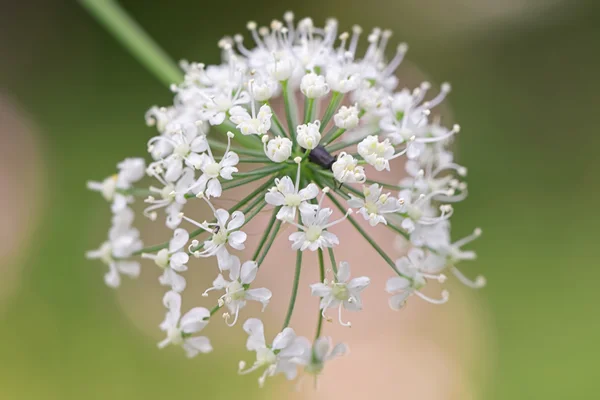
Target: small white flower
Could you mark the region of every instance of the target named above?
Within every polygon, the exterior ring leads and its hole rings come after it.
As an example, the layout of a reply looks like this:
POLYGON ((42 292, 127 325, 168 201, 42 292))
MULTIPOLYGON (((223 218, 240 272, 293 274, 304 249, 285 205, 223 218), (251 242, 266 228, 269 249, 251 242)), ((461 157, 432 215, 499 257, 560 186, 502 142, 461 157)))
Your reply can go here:
POLYGON ((133 201, 132 197, 118 192, 121 190, 126 190, 131 188, 132 184, 140 180, 144 177, 145 167, 145 161, 140 158, 128 158, 117 165, 118 173, 107 178, 103 182, 91 181, 87 181, 87 188, 93 191, 100 192, 106 201, 112 202, 111 209, 114 213, 122 211, 133 201))
POLYGON ((356 106, 346 107, 348 106, 342 106, 339 110, 334 116, 334 122, 336 126, 341 129, 349 130, 354 128, 358 126, 359 122, 359 114, 358 110, 356 106))
POLYGON ((127 260, 133 253, 142 249, 143 245, 139 237, 139 231, 131 226, 134 217, 131 209, 125 208, 114 215, 112 219, 112 226, 109 232, 109 239, 101 245, 99 249, 86 252, 86 258, 91 259, 98 259, 108 266, 109 270, 104 277, 105 283, 109 286, 115 288, 119 286, 121 281, 120 275, 123 274, 134 278, 140 275, 140 264, 136 261, 127 260))
POLYGON ((148 196, 144 202, 151 205, 142 211, 146 217, 153 221, 157 218, 156 210, 165 208, 167 214, 166 225, 171 229, 175 229, 182 220, 176 216, 180 213, 183 206, 187 201, 184 195, 195 182, 194 171, 190 168, 184 168, 180 178, 175 184, 166 181, 159 175, 153 175, 163 186, 161 189, 150 185, 149 190, 153 195, 148 196))
POLYGON ((290 139, 279 136, 269 140, 266 134, 263 138, 264 147, 264 151, 267 157, 274 162, 278 163, 285 162, 291 156, 293 144, 290 139))
POLYGON ((300 89, 305 96, 312 99, 321 97, 329 93, 329 87, 325 81, 325 76, 315 74, 314 72, 310 72, 302 77, 300 85, 300 89))
POLYGON ((263 79, 255 79, 254 83, 250 89, 251 93, 255 100, 261 102, 266 101, 273 97, 277 93, 279 84, 274 80, 270 78, 265 78, 263 79))
POLYGON ((297 337, 293 329, 288 327, 286 328, 275 337, 271 346, 267 346, 265 342, 263 323, 259 319, 251 318, 246 321, 243 327, 245 332, 249 335, 246 346, 248 350, 256 352, 256 360, 250 368, 244 370, 246 363, 241 360, 239 364, 239 374, 247 374, 264 367, 264 371, 258 380, 259 386, 263 386, 267 377, 273 376, 279 373, 283 373, 289 381, 293 379, 297 376, 297 364, 293 361, 304 353, 306 341, 302 338, 297 337))
POLYGON ((340 67, 334 66, 327 70, 326 76, 326 80, 329 86, 334 92, 345 93, 355 90, 360 86, 361 81, 358 73, 351 72, 348 67, 340 67))
POLYGON ((325 363, 348 353, 348 347, 342 342, 332 347, 332 339, 329 337, 319 337, 312 346, 308 343, 305 345, 303 354, 295 360, 300 365, 304 366, 304 371, 315 376, 319 375, 324 370, 325 363))
POLYGON ((268 132, 271 127, 271 121, 272 113, 271 108, 267 105, 261 106, 257 115, 255 114, 254 103, 252 101, 252 115, 250 115, 246 109, 240 106, 233 107, 230 111, 230 120, 233 122, 243 135, 249 135, 253 134, 262 135, 268 132))
POLYGON ((411 234, 416 233, 410 237, 415 245, 420 246, 423 242, 419 240, 422 235, 418 230, 420 228, 437 224, 450 218, 454 212, 450 205, 443 205, 439 207, 441 215, 435 215, 435 210, 430 203, 433 197, 441 194, 451 196, 454 191, 439 191, 431 192, 427 195, 420 194, 415 200, 412 190, 406 189, 399 192, 399 200, 402 206, 400 210, 405 216, 401 223, 401 227, 411 234))
POLYGON ((403 276, 396 276, 388 279, 386 286, 386 291, 393 295, 389 301, 390 307, 394 310, 399 310, 405 303, 407 299, 411 294, 415 294, 422 299, 434 304, 442 304, 448 301, 449 295, 447 291, 443 290, 441 299, 433 299, 420 292, 427 282, 426 279, 434 279, 442 282, 447 278, 442 274, 435 275, 424 272, 425 266, 425 253, 420 248, 412 248, 409 252, 407 257, 402 257, 396 261, 396 269, 403 276))
POLYGON ((316 120, 315 122, 306 124, 298 125, 296 129, 296 139, 298 143, 302 148, 311 150, 317 147, 321 139, 320 126, 320 121, 316 120))
POLYGON ((298 167, 295 187, 290 177, 286 176, 280 179, 278 178, 275 179, 275 186, 270 189, 265 195, 265 200, 268 204, 281 207, 276 216, 280 220, 284 221, 293 220, 296 215, 296 210, 299 210, 302 214, 307 213, 314 213, 317 206, 309 203, 309 201, 317 197, 319 190, 316 184, 311 183, 305 188, 299 190, 300 180, 300 163, 301 159, 297 156, 298 167))
POLYGON ((358 144, 357 150, 361 157, 368 163, 374 167, 377 171, 390 170, 389 161, 390 159, 394 158, 395 151, 388 138, 383 141, 381 143, 376 135, 369 135, 358 144))
POLYGON ((219 162, 215 161, 209 146, 208 151, 208 155, 204 154, 203 160, 200 166, 202 174, 196 182, 187 190, 198 190, 204 193, 208 198, 213 197, 220 197, 222 193, 222 187, 218 177, 228 180, 233 180, 232 174, 239 171, 236 166, 239 162, 239 156, 234 152, 229 150, 231 139, 234 133, 228 132, 228 145, 222 158, 219 162))
POLYGON ((349 194, 350 198, 347 202, 348 205, 353 208, 359 208, 359 212, 365 220, 369 221, 371 226, 375 226, 380 223, 387 224, 387 221, 383 214, 394 213, 400 210, 401 204, 399 200, 389 194, 382 194, 382 188, 377 184, 371 184, 373 185, 363 187, 364 200, 356 197, 352 194, 349 194))
POLYGON ((181 251, 185 246, 189 239, 189 235, 187 231, 181 228, 175 230, 172 239, 170 240, 168 249, 161 249, 158 253, 154 254, 143 253, 141 258, 151 259, 163 270, 163 274, 159 278, 160 285, 171 286, 172 290, 176 292, 182 292, 186 286, 186 279, 176 272, 185 272, 188 268, 186 264, 189 260, 189 256, 185 251, 181 251))
POLYGON ((230 312, 224 315, 229 326, 233 326, 237 322, 240 309, 246 305, 246 301, 259 301, 262 305, 263 312, 272 296, 271 291, 265 288, 250 289, 249 285, 255 280, 258 269, 258 264, 254 261, 247 261, 240 266, 240 261, 238 257, 232 255, 232 261, 230 265, 230 281, 227 281, 220 273, 213 283, 213 286, 204 292, 203 296, 208 295, 208 292, 214 290, 226 290, 225 294, 219 298, 219 305, 226 305, 230 312), (234 320, 230 325, 228 321, 230 314, 234 314, 234 320))
POLYGON ((205 308, 199 307, 193 308, 181 317, 181 297, 179 293, 171 291, 166 293, 163 299, 163 303, 168 310, 165 319, 160 326, 161 330, 166 332, 167 337, 157 345, 161 349, 170 344, 181 346, 185 351, 187 356, 191 358, 200 353, 207 353, 213 350, 208 338, 201 336, 190 336, 201 331, 208 323, 208 319, 210 312, 205 308))
POLYGON ((350 322, 343 322, 341 316, 341 311, 342 307, 348 310, 354 311, 358 311, 362 309, 362 301, 359 294, 370 284, 370 279, 365 276, 360 277, 349 280, 350 276, 350 266, 348 262, 341 261, 339 264, 338 270, 334 281, 314 284, 310 285, 312 295, 321 297, 320 307, 325 318, 325 311, 329 308, 338 308, 338 319, 340 324, 344 326, 351 326, 350 322))
POLYGON ((209 148, 208 143, 205 135, 199 131, 198 127, 195 125, 189 125, 184 129, 180 129, 171 134, 165 134, 151 138, 148 143, 148 150, 158 161, 151 165, 151 169, 158 165, 165 170, 164 177, 168 182, 175 182, 181 175, 185 164, 190 167, 198 169, 202 162, 202 154, 209 148))
MULTIPOLYGON (((212 234, 212 237, 204 242, 202 251, 197 250, 192 253, 196 257, 207 257, 216 256, 220 270, 228 270, 232 262, 232 258, 227 249, 227 245, 236 250, 243 250, 245 247, 244 243, 247 238, 247 234, 239 230, 244 224, 246 216, 240 211, 236 211, 231 214, 231 219, 228 211, 221 209, 214 209, 209 200, 200 195, 212 209, 217 222, 215 223, 209 223, 205 221, 203 223, 199 223, 185 216, 182 217, 189 222, 199 227, 212 234)), ((199 242, 193 241, 191 247, 197 247, 199 242)))
POLYGON ((350 208, 343 217, 335 221, 329 223, 328 221, 333 212, 330 208, 318 208, 317 210, 301 214, 302 225, 296 223, 291 220, 285 221, 301 229, 297 232, 293 233, 289 236, 289 240, 292 241, 292 249, 295 250, 305 251, 307 249, 314 251, 330 247, 339 244, 339 238, 334 234, 327 231, 327 229, 345 220, 352 210, 350 208))
POLYGON ((274 80, 281 81, 285 81, 289 79, 294 71, 296 64, 294 59, 292 55, 287 54, 283 52, 278 52, 272 55, 273 61, 267 64, 267 71, 274 80))
POLYGON ((358 161, 352 156, 342 151, 338 156, 337 160, 333 163, 332 168, 333 173, 336 180, 341 183, 362 183, 367 179, 363 167, 358 165, 358 161))

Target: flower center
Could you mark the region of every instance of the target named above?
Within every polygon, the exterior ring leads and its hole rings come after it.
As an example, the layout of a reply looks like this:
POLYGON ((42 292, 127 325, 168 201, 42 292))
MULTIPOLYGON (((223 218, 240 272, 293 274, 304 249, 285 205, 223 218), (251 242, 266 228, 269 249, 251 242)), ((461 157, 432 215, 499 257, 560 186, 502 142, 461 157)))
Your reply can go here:
POLYGON ((322 228, 319 226, 314 225, 316 226, 310 226, 306 231, 306 237, 310 242, 314 242, 320 238, 322 232, 322 228))
POLYGON ((167 332, 167 336, 169 340, 172 344, 177 345, 181 344, 183 341, 182 333, 179 328, 175 327, 170 327, 167 332))
POLYGON ((221 167, 219 163, 213 162, 211 162, 205 166, 204 171, 209 177, 214 178, 218 177, 221 170, 221 167))
POLYGON ((293 194, 289 194, 285 196, 284 203, 286 206, 295 207, 299 207, 302 201, 301 195, 294 193, 293 194))
POLYGON ((257 350, 257 363, 261 365, 270 365, 274 364, 277 360, 276 356, 272 350, 268 348, 264 348, 257 350))
POLYGON ((367 201, 365 204, 365 208, 368 214, 378 214, 378 206, 374 203, 370 201, 367 201))
POLYGON ((349 295, 350 295, 349 291, 346 285, 342 283, 334 283, 332 287, 332 293, 335 298, 341 301, 345 301, 349 299, 349 295))
POLYGON ((175 188, 174 187, 172 184, 167 184, 161 191, 161 197, 165 200, 170 200, 174 199, 175 196, 174 193, 173 194, 175 188))
POLYGON ((113 199, 116 190, 117 178, 118 177, 116 174, 104 180, 102 184, 102 189, 101 193, 105 200, 110 201, 113 199))
POLYGON ((218 232, 214 234, 212 240, 215 245, 222 245, 226 243, 228 235, 226 229, 220 227, 219 232, 218 232))
POLYGON ((422 217, 423 213, 418 207, 413 206, 409 206, 407 211, 408 215, 412 220, 416 221, 420 219, 422 217))
POLYGON ((235 280, 228 285, 226 289, 227 294, 225 298, 225 303, 229 303, 232 301, 243 300, 245 296, 245 291, 242 284, 239 281, 235 280))
POLYGON ((178 156, 181 158, 184 158, 189 154, 190 150, 190 146, 186 143, 180 143, 175 147, 173 152, 178 156))
POLYGON ((110 264, 113 260, 112 255, 112 247, 110 243, 111 242, 106 242, 104 243, 103 243, 100 249, 100 253, 101 253, 100 259, 106 264, 110 264))
POLYGON ((169 253, 167 249, 163 249, 158 252, 154 261, 159 267, 164 269, 168 266, 169 262, 169 253))

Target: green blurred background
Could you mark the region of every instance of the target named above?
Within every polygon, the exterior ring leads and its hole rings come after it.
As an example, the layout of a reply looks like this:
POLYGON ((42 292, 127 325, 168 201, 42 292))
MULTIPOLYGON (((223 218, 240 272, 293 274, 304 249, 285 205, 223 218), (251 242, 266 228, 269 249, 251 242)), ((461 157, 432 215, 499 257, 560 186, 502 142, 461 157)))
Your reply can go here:
MULTIPOLYGON (((458 160, 469 167, 470 200, 458 206, 455 231, 464 234, 481 225, 485 235, 474 245, 480 259, 465 271, 473 275, 480 269, 488 278, 488 287, 473 298, 485 308, 489 377, 478 383, 473 399, 599 399, 597 356, 600 352, 597 286, 600 280, 596 207, 600 193, 600 136, 595 115, 600 104, 600 3, 577 1, 378 0, 210 2, 180 0, 143 2, 128 0, 121 3, 173 57, 212 63, 218 61, 217 40, 224 35, 243 31, 247 19, 267 23, 289 9, 319 21, 335 15, 346 28, 357 22, 367 29, 377 25, 395 30, 394 39, 407 41, 411 46, 408 58, 434 82, 451 81, 454 89, 448 104, 463 129, 457 142, 458 160)), ((132 399, 191 398, 228 399, 235 396, 284 398, 288 395, 256 390, 254 379, 237 379, 234 372, 240 353, 222 351, 188 362, 179 352, 155 350, 156 337, 146 337, 124 314, 116 295, 102 283, 102 267, 83 259, 83 252, 103 241, 108 216, 105 204, 84 189, 86 179, 106 177, 122 157, 141 154, 151 132, 144 126, 143 113, 152 104, 169 104, 172 95, 73 1, 0 2, 0 129, 2 153, 2 242, 11 244, 0 248, 0 399, 132 399)), ((151 324, 160 319, 160 300, 153 297, 140 301, 153 311, 151 324)))

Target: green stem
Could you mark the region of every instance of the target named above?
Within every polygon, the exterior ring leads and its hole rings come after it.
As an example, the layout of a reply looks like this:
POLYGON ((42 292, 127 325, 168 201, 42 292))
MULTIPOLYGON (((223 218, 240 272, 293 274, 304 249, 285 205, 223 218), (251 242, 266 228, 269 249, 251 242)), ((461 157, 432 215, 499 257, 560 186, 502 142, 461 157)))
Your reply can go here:
POLYGON ((275 221, 277 213, 278 212, 280 207, 276 207, 273 211, 272 215, 268 223, 267 228, 262 236, 252 257, 252 260, 257 260, 258 257, 268 238, 270 233, 273 228, 273 225, 275 221))
MULTIPOLYGON (((363 229, 353 217, 349 215, 348 219, 354 227, 367 241, 373 248, 384 260, 392 269, 394 272, 400 276, 410 279, 410 278, 405 276, 398 271, 397 270, 394 262, 385 252, 363 229)), ((328 193, 327 196, 342 213, 345 213, 346 211, 338 200, 330 193, 328 193)))
POLYGON ((295 143, 295 131, 297 118, 296 115, 296 104, 294 94, 290 92, 290 88, 287 80, 281 82, 283 90, 284 102, 287 123, 288 125, 288 131, 293 142, 295 143))
MULTIPOLYGON (((247 156, 263 157, 265 156, 264 152, 256 150, 231 147, 229 150, 234 152, 238 154, 249 155, 247 156)), ((227 149, 227 145, 224 143, 209 139, 208 142, 211 147, 212 148, 224 151, 227 149)))
POLYGON ((263 253, 257 261, 258 266, 260 267, 275 240, 279 230, 282 223, 280 220, 276 220, 274 227, 273 225, 271 236, 265 245, 263 253))
POLYGON ((340 104, 344 97, 344 94, 339 92, 333 92, 330 102, 327 108, 321 121, 321 129, 325 129, 330 120, 337 110, 340 104))
POLYGON ((263 176, 267 175, 271 173, 277 172, 287 167, 287 164, 277 164, 279 165, 269 166, 265 167, 246 172, 237 172, 232 175, 237 178, 255 176, 263 176))
POLYGON ((316 103, 314 98, 310 98, 306 97, 305 99, 305 103, 304 124, 308 124, 309 122, 313 122, 316 107, 316 103))
MULTIPOLYGON (((320 275, 320 282, 324 282, 325 278, 325 271, 323 251, 320 247, 318 250, 319 269, 320 275)), ((319 338, 321 335, 323 319, 321 308, 319 307, 319 311, 317 327, 315 336, 315 340, 319 338)))
POLYGON ((346 132, 346 129, 340 128, 336 129, 338 130, 334 129, 327 133, 323 139, 323 146, 327 146, 330 143, 334 141, 345 132, 346 132))
POLYGON ((222 124, 213 126, 217 130, 225 134, 230 131, 234 134, 233 141, 243 146, 248 148, 257 150, 262 149, 262 143, 256 135, 244 135, 237 129, 235 125, 226 119, 222 124))
POLYGON ((254 176, 243 179, 235 179, 230 181, 226 181, 222 183, 222 187, 223 191, 233 188, 237 187, 262 179, 264 179, 264 176, 254 176))
POLYGON ((270 159, 266 158, 240 158, 239 161, 239 163, 258 163, 269 164, 273 162, 270 159))
POLYGON ((337 282, 337 264, 335 259, 334 252, 332 247, 329 247, 328 250, 330 261, 336 280, 337 282))
POLYGON ((120 6, 115 0, 80 0, 81 4, 142 64, 164 84, 168 86, 174 83, 180 83, 183 79, 183 75, 181 71, 169 56, 160 47, 120 6))
POLYGON ((290 321, 292 316, 296 300, 298 289, 300 277, 301 268, 302 260, 302 251, 298 250, 297 252, 295 272, 290 301, 286 315, 283 325, 282 330, 289 326, 290 321))
MULTIPOLYGON (((274 111, 273 111, 272 116, 271 120, 274 125, 272 125, 271 131, 277 135, 286 137, 291 138, 291 136, 287 133, 277 115, 274 111)), ((266 105, 267 103, 271 108, 273 110, 273 108, 267 101, 266 105)))

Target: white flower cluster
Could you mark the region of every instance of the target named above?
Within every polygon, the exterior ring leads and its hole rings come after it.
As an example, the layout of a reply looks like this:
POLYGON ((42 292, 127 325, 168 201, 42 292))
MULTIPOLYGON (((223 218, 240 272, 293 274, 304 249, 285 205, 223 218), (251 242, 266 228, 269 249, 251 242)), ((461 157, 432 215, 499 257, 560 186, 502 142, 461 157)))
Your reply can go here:
POLYGON ((456 268, 459 261, 475 259, 475 253, 461 248, 480 234, 479 228, 470 236, 452 243, 450 236, 451 203, 466 199, 465 168, 455 163, 449 145, 459 128, 445 129, 429 114, 451 90, 445 83, 437 95, 426 101, 430 84, 424 83, 414 90, 399 87, 395 73, 408 47, 400 43, 389 62, 385 55, 391 32, 376 28, 367 36, 368 46, 362 57, 357 51, 361 28, 338 34, 336 21, 330 18, 323 27, 315 26, 309 17, 294 23, 293 13, 286 13, 283 22, 273 21, 269 29, 250 22, 248 28, 255 46, 246 48, 242 35, 221 39, 222 64, 211 65, 183 62, 185 81, 172 86, 176 98, 172 107, 151 107, 146 116, 147 123, 156 127, 159 134, 148 141, 149 166, 141 159, 128 159, 118 165, 118 173, 101 182, 90 182, 87 187, 100 192, 111 205, 113 218, 108 241, 87 255, 108 264, 107 285, 118 287, 121 274, 137 277, 141 265, 133 257, 152 260, 162 271, 158 282, 168 288, 163 300, 167 312, 161 327, 167 337, 158 346, 180 345, 190 357, 213 350, 207 337, 196 336, 220 310, 227 325, 234 327, 249 301, 259 302, 263 311, 273 296, 268 288, 253 288, 256 276, 284 223, 298 230, 289 235, 290 249, 297 254, 289 308, 282 329, 270 345, 265 342, 263 323, 254 317, 246 320, 242 327, 248 333, 247 349, 256 352, 256 361, 249 368, 241 361, 240 374, 263 370, 259 383, 279 372, 294 380, 299 368, 315 376, 322 371, 325 362, 348 351, 343 343, 332 348, 331 339, 322 335, 322 321, 332 321, 325 311, 337 308, 337 319, 343 327, 342 310, 362 311, 361 293, 371 282, 365 275, 351 279, 349 262, 336 262, 335 251, 341 240, 331 229, 338 224, 350 224, 365 240, 352 245, 358 248, 372 247, 395 275, 386 284, 392 309, 399 309, 412 294, 432 303, 443 303, 449 298, 446 290, 440 298, 431 298, 422 292, 429 281, 444 282, 447 270, 470 287, 482 287, 483 277, 471 282, 456 268), (319 298, 321 311, 314 342, 297 336, 290 326, 305 251, 318 253, 320 281, 310 286, 311 294, 319 298), (211 284, 201 289, 204 297, 220 292, 212 309, 196 307, 181 316, 181 295, 186 289, 185 271, 193 258, 215 258, 219 273, 211 284), (161 220, 172 233, 165 243, 143 248, 139 232, 131 226, 134 214, 131 208, 136 197, 143 197, 147 205, 142 214, 153 221, 161 220), (406 257, 388 255, 370 236, 367 229, 390 229, 411 244, 406 257), (251 257, 245 256, 246 224, 267 207, 272 217, 251 257), (404 155, 406 176, 398 185, 367 178, 369 170, 390 174, 396 159, 404 155), (247 195, 227 210, 216 205, 222 193, 235 187, 247 187, 247 195), (183 211, 187 203, 200 200, 212 214, 211 221, 197 221, 183 211), (281 101, 285 112, 275 113, 271 103, 281 101), (353 215, 353 210, 369 223, 364 227, 353 215), (152 182, 144 186, 134 186, 145 176, 152 182))

